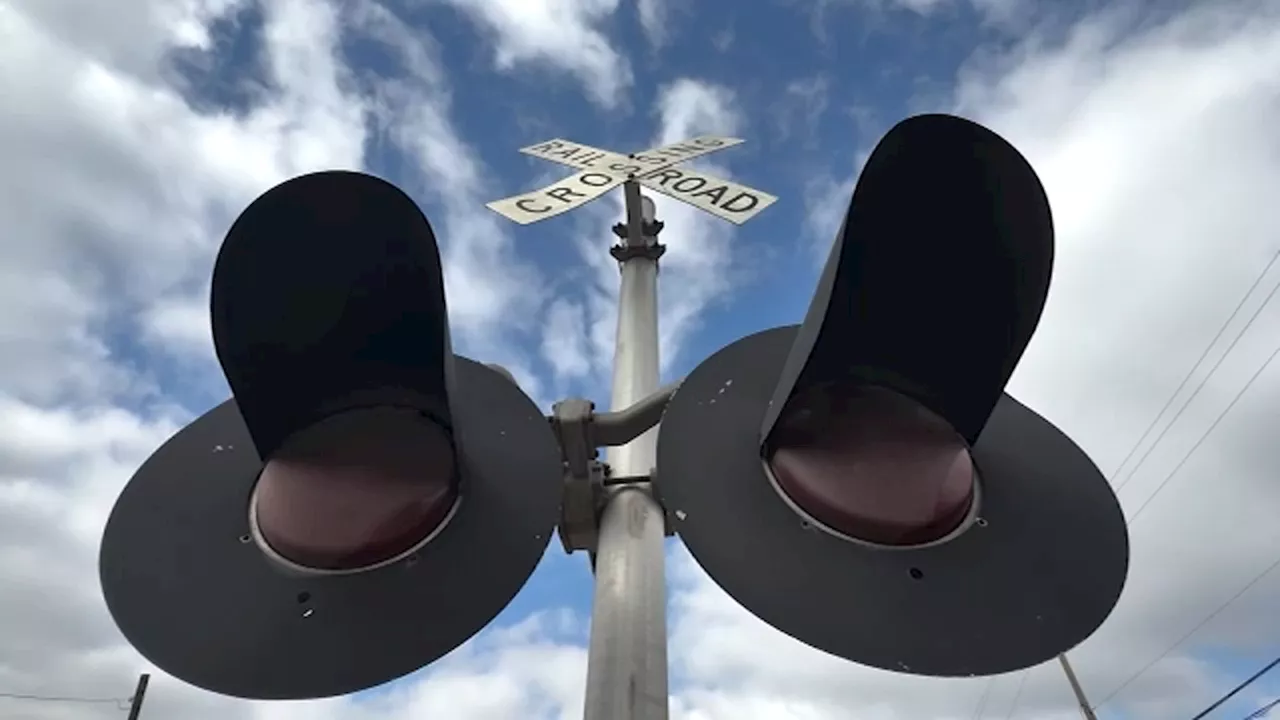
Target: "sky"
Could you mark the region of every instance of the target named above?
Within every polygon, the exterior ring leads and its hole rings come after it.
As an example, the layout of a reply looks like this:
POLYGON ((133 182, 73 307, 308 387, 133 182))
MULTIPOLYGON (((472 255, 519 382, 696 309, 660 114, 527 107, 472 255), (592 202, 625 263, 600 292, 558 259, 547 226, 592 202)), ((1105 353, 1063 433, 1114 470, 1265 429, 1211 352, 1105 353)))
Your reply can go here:
MULTIPOLYGON (((483 205, 573 173, 515 150, 556 136, 626 153, 709 133, 747 140, 690 164, 778 196, 778 202, 741 228, 659 195, 656 214, 664 221, 659 323, 664 380, 677 379, 718 348, 751 331, 800 321, 863 159, 890 125, 916 112, 952 112, 988 125, 1021 149, 1041 176, 1054 209, 1058 253, 1047 308, 1009 390, 1071 435, 1112 479, 1131 524, 1132 569, 1122 600, 1106 624, 1070 654, 1084 689, 1104 720, 1187 719, 1280 653, 1279 445, 1271 433, 1280 408, 1280 303, 1269 303, 1280 282, 1280 131, 1280 5, 1271 0, 1078 0, 698 0, 0 0, 0 589, 0 716, 22 720, 118 719, 139 672, 155 672, 141 717, 195 720, 484 720, 581 718, 591 581, 585 558, 552 546, 522 594, 479 636, 427 669, 360 695, 312 702, 250 702, 203 692, 148 666, 113 627, 97 587, 96 548, 110 506, 134 470, 166 437, 229 394, 213 356, 206 303, 213 256, 233 217, 262 191, 301 172, 359 168, 393 180, 424 208, 440 240, 456 351, 508 367, 542 407, 571 394, 607 402, 618 276, 608 228, 622 216, 620 191, 550 221, 518 227, 483 205), (3 698, 4 694, 106 700, 100 703, 3 698)), ((877 671, 814 651, 763 624, 722 593, 674 538, 668 545, 671 712, 675 720, 1067 720, 1080 716, 1057 663, 990 679, 934 679, 877 671)), ((1234 720, 1280 695, 1280 671, 1252 685, 1210 718, 1234 720)))

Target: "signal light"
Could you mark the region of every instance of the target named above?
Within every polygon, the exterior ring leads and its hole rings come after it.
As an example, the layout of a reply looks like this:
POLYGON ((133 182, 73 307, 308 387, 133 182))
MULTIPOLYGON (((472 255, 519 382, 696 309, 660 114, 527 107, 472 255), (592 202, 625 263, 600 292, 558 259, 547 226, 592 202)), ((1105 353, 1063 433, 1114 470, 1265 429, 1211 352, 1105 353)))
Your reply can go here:
POLYGON ((546 419, 505 373, 452 353, 439 254, 432 228, 410 198, 386 181, 355 172, 321 172, 292 179, 264 193, 240 215, 225 239, 214 269, 211 304, 215 349, 234 396, 191 423, 155 452, 128 483, 107 521, 100 552, 100 576, 109 611, 130 643, 159 668, 187 682, 222 694, 261 699, 317 698, 358 691, 400 677, 448 653, 492 620, 523 585, 541 558, 558 518, 562 485, 561 451, 546 419))
POLYGON ((352 411, 328 418, 293 436, 264 466, 250 500, 250 524, 264 550, 284 563, 328 571, 358 570, 396 559, 430 537, 447 519, 458 499, 453 448, 445 431, 408 408, 379 408, 352 411))
POLYGON ((807 644, 853 661, 895 671, 938 676, 991 675, 1032 666, 1066 651, 1092 633, 1113 609, 1127 577, 1128 539, 1123 516, 1110 486, 1088 457, 1059 429, 1003 392, 1037 325, 1048 291, 1054 247, 1049 204, 1034 170, 1010 144, 980 125, 947 115, 922 115, 901 122, 880 141, 865 165, 803 325, 771 329, 736 341, 704 361, 684 380, 667 407, 660 426, 656 487, 690 553, 721 587, 756 616, 807 644))
POLYGON ((967 446, 942 418, 904 396, 877 386, 845 386, 812 387, 791 401, 791 410, 775 429, 766 449, 766 471, 777 489, 804 514, 846 536, 884 545, 917 545, 939 540, 958 528, 974 506, 976 475, 967 446))
MULTIPOLYGON (((546 419, 501 367, 483 365, 452 353, 439 252, 430 225, 407 196, 383 180, 352 172, 319 172, 282 183, 253 202, 233 225, 217 257, 211 303, 215 348, 234 397, 201 416, 154 452, 123 490, 104 530, 99 569, 107 607, 129 642, 164 671, 217 693, 263 699, 316 698, 362 690, 415 670, 448 653, 492 620, 528 579, 558 522, 566 549, 595 551, 598 537, 611 538, 609 576, 641 571, 649 580, 624 595, 606 581, 597 595, 586 712, 608 718, 633 703, 638 681, 652 699, 666 694, 665 649, 645 640, 662 627, 659 535, 630 532, 611 500, 657 491, 669 523, 707 572, 743 606, 785 633, 842 658, 895 671, 936 676, 986 675, 1026 668, 1065 652, 1093 632, 1114 608, 1128 572, 1128 536, 1114 492, 1083 451, 1053 425, 1005 393, 1006 386, 1040 319, 1052 270, 1053 232, 1047 199, 1035 173, 1013 147, 980 125, 949 116, 925 114, 895 125, 868 159, 804 322, 747 336, 718 351, 677 384, 605 414, 585 399, 564 399, 546 419), (661 415, 656 468, 605 468, 594 451, 640 439, 661 415)), ((625 294, 620 319, 641 342, 620 348, 620 368, 651 353, 657 335, 652 290, 625 294)), ((652 264, 662 251, 635 221, 625 247, 650 250, 617 259, 652 264)), ((629 217, 652 220, 634 179, 626 180, 629 217)))

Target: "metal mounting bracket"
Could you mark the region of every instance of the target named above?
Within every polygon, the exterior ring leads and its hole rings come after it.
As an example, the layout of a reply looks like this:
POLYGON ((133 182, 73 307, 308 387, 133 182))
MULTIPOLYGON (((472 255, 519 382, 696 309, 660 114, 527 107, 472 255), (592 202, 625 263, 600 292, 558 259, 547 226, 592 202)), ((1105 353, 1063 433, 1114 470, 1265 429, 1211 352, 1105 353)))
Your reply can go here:
MULTIPOLYGON (((651 488, 652 471, 649 475, 612 477, 608 465, 598 460, 598 448, 624 445, 658 424, 666 405, 679 385, 671 384, 620 411, 596 413, 593 402, 579 398, 569 398, 555 403, 549 420, 560 444, 564 466, 564 488, 558 534, 567 554, 582 550, 594 553, 598 536, 599 518, 611 489, 623 485, 643 484, 651 488)), ((666 536, 673 535, 673 521, 667 512, 666 536)))

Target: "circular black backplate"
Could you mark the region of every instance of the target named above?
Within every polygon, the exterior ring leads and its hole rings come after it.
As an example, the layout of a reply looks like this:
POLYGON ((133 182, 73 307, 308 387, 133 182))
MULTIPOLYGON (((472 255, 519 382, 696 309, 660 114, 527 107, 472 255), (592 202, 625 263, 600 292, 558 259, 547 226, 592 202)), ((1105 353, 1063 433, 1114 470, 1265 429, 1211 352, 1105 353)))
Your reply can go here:
POLYGON ((796 333, 795 325, 761 332, 733 343, 703 362, 681 385, 665 411, 659 433, 657 486, 680 537, 707 573, 738 602, 770 625, 816 648, 859 663, 895 671, 932 676, 990 675, 1022 669, 1051 659, 1087 638, 1111 612, 1122 591, 1128 569, 1128 537, 1121 509, 1107 481, 1083 451, 1048 421, 1004 394, 971 451, 981 479, 980 519, 960 536, 944 544, 916 549, 880 549, 858 545, 810 526, 783 500, 766 476, 759 449, 762 420, 796 333))
POLYGON ((485 365, 455 356, 456 396, 451 398, 464 485, 458 508, 442 531, 414 555, 386 567, 355 575, 299 577, 274 567, 249 537, 249 496, 262 466, 234 401, 229 400, 205 414, 160 447, 137 472, 119 498, 105 527, 100 556, 100 575, 107 606, 128 641, 159 668, 187 682, 218 693, 248 698, 297 699, 340 695, 379 685, 422 667, 448 653, 489 623, 522 587, 542 557, 558 517, 562 480, 559 450, 547 420, 515 384, 485 365))

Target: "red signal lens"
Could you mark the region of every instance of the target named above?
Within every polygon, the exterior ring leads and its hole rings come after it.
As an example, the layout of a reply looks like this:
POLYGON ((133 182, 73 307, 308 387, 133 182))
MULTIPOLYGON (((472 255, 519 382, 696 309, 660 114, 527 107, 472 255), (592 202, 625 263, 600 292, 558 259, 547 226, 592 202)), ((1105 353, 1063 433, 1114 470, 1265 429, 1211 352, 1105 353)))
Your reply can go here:
POLYGON ((819 522, 847 536, 884 545, 917 545, 941 539, 956 529, 967 517, 974 498, 975 472, 967 444, 944 419, 906 396, 875 386, 840 386, 828 384, 805 391, 791 400, 770 436, 768 463, 777 484, 790 500, 819 522))
POLYGON ((353 570, 389 560, 413 548, 443 523, 457 497, 454 449, 447 431, 410 408, 367 408, 334 415, 292 436, 264 466, 256 487, 256 522, 262 541, 283 558, 304 567, 327 570, 353 570))

